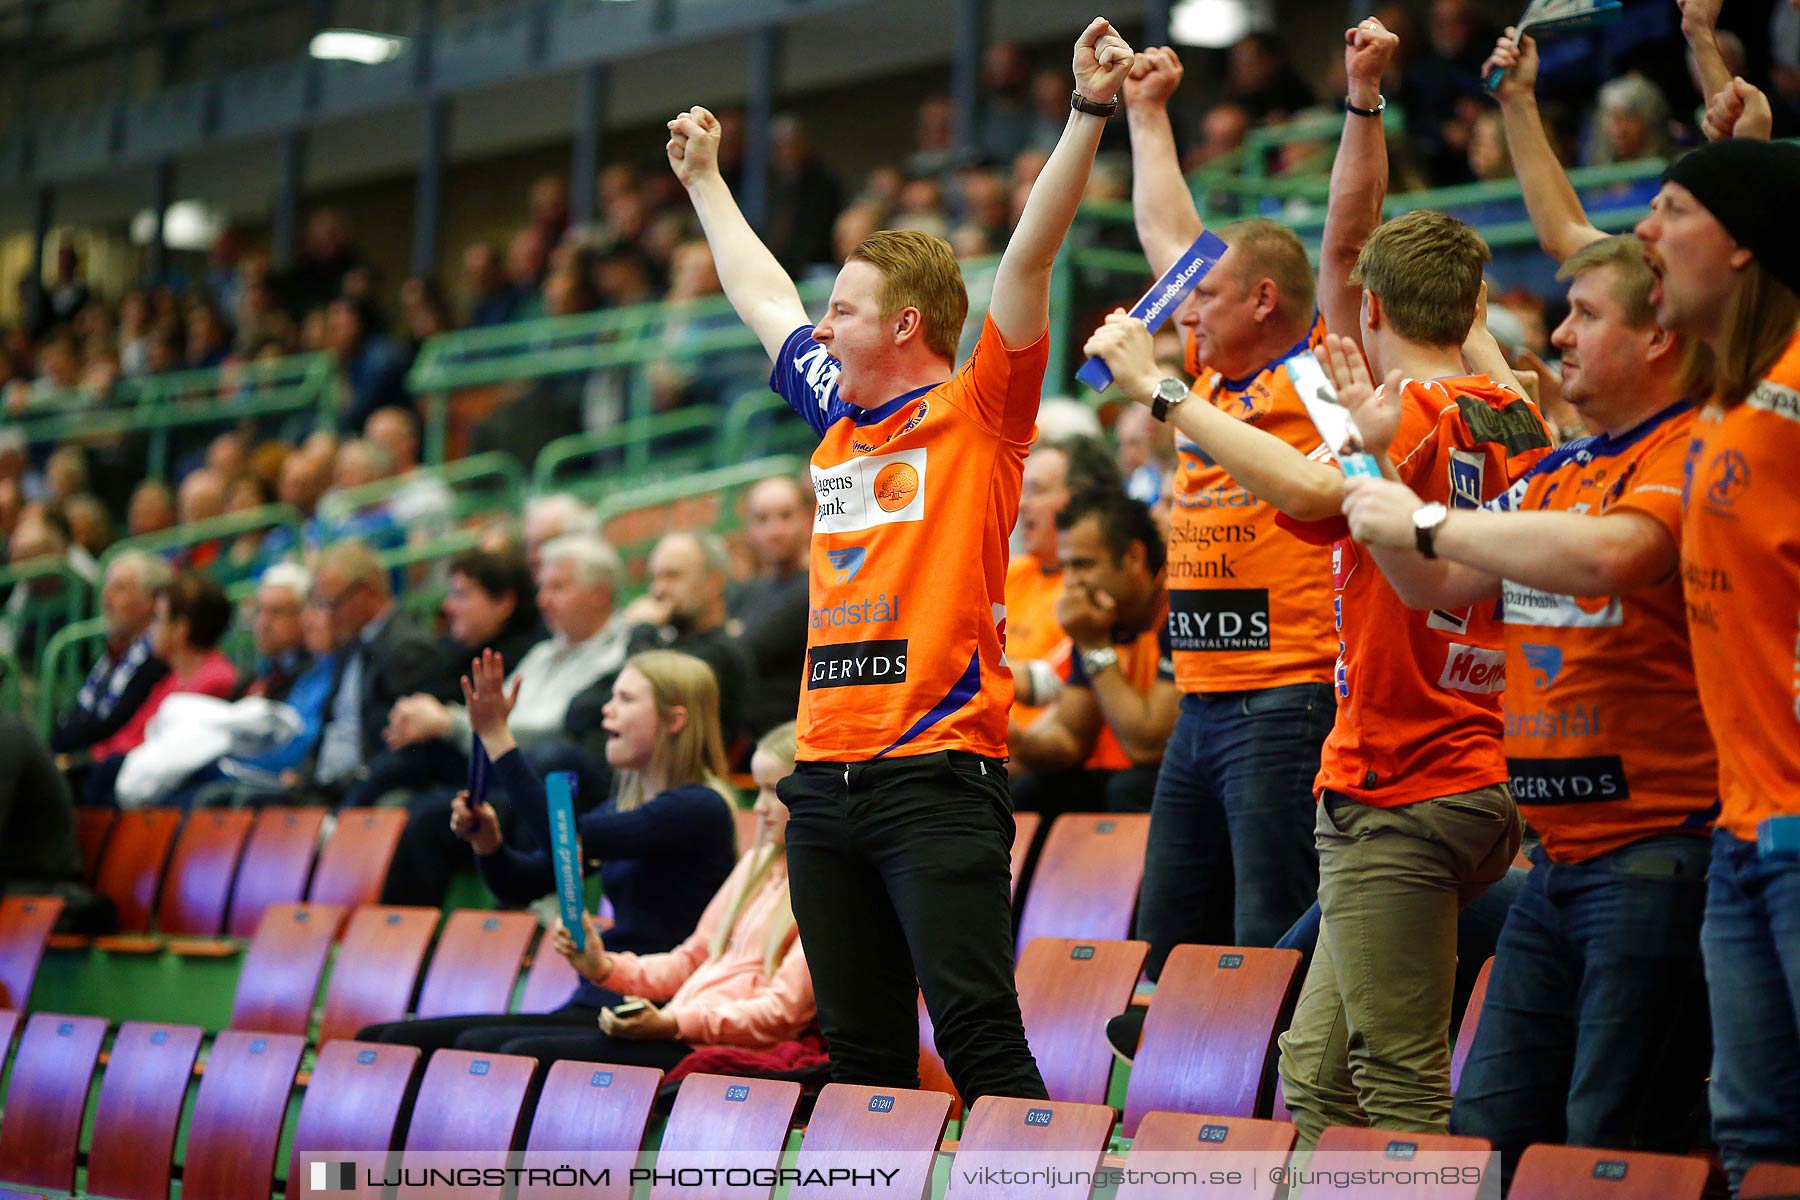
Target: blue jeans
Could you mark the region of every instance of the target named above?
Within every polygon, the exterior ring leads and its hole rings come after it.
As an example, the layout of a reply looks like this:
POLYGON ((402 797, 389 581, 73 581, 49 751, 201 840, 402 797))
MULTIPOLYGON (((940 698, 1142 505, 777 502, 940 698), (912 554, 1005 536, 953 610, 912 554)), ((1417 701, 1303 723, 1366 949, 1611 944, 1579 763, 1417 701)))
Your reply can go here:
POLYGON ((1759 858, 1757 846, 1719 830, 1714 835, 1711 871, 1702 937, 1711 1007, 1714 1043, 1711 1092, 1714 1137, 1735 1190, 1747 1168, 1758 1162, 1800 1163, 1800 859, 1792 855, 1759 858))
POLYGON ((1527 1145, 1539 1142, 1675 1153, 1691 1147, 1698 1128, 1709 1049, 1699 942, 1710 847, 1701 837, 1670 835, 1648 838, 1580 863, 1553 863, 1539 845, 1530 850, 1533 865, 1501 931, 1484 1009, 1451 1111, 1451 1132, 1491 1140, 1508 1177, 1527 1145))
POLYGON ((1316 899, 1318 879, 1313 788, 1322 745, 1336 714, 1331 685, 1320 683, 1240 692, 1182 696, 1179 717, 1168 741, 1152 804, 1152 823, 1137 916, 1137 936, 1151 944, 1145 973, 1155 980, 1174 945, 1185 943, 1272 946, 1316 899))

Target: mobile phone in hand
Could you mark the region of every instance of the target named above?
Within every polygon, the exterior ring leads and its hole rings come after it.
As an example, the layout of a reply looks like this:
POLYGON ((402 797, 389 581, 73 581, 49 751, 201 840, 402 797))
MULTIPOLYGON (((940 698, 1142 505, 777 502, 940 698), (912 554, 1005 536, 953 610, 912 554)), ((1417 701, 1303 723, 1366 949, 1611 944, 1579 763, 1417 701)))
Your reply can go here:
POLYGON ((611 1008, 611 1013, 617 1018, 626 1018, 638 1015, 648 1008, 648 1004, 644 1000, 635 999, 626 1001, 611 1008))

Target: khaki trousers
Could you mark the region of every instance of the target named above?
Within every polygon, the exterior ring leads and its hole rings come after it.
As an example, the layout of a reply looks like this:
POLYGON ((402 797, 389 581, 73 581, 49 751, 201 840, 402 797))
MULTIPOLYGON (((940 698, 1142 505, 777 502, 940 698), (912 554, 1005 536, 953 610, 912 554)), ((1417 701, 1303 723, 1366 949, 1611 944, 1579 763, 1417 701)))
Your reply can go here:
POLYGON ((1290 1028, 1280 1039, 1280 1070, 1286 1103, 1306 1147, 1330 1124, 1431 1132, 1446 1131, 1450 1109, 1448 1030, 1456 961, 1457 913, 1506 872, 1520 846, 1521 820, 1504 784, 1384 810, 1327 791, 1319 804, 1315 824, 1320 867, 1321 933, 1290 1028))

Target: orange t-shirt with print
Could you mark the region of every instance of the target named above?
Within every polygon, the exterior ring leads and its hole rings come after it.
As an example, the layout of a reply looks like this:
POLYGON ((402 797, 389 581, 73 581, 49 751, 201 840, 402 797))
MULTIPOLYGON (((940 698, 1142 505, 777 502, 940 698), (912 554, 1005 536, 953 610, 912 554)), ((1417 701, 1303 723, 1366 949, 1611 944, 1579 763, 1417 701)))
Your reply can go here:
POLYGON ((1793 478, 1800 455, 1800 338, 1798 334, 1745 401, 1729 409, 1710 405, 1696 418, 1687 466, 1682 546, 1683 580, 1694 667, 1705 714, 1718 744, 1721 826, 1741 840, 1755 841, 1759 824, 1768 817, 1800 815, 1800 490, 1793 478))
POLYGON ((991 320, 986 320, 975 350, 952 379, 904 394, 870 410, 847 404, 836 394, 837 364, 804 326, 792 332, 775 359, 771 384, 822 438, 810 461, 817 505, 811 546, 808 651, 798 714, 797 759, 849 763, 957 749, 997 758, 1007 754, 1007 718, 1013 695, 1012 676, 1003 663, 1008 539, 1018 513, 1023 462, 1032 438, 1048 353, 1048 334, 1026 347, 1008 350, 991 320))
MULTIPOLYGON (((1056 604, 1062 593, 1063 581, 1059 563, 1043 564, 1035 555, 1024 553, 1012 558, 1006 577, 1004 600, 1007 612, 1006 651, 1012 661, 1021 663, 1036 659, 1046 660, 1058 673, 1065 675, 1070 652, 1069 641, 1056 617, 1056 604)), ((1029 726, 1048 706, 1020 704, 1015 699, 1011 718, 1022 726, 1029 726)))

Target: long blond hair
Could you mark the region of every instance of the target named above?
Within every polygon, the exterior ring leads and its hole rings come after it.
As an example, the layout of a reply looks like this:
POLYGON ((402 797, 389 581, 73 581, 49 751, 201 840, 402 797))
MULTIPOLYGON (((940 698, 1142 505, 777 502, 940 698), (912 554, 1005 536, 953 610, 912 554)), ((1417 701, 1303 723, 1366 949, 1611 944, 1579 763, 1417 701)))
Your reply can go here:
MULTIPOLYGON (((659 768, 669 788, 701 783, 715 791, 727 805, 733 803, 721 733, 719 690, 713 671, 703 660, 677 651, 653 650, 633 655, 620 670, 636 670, 650 686, 659 720, 651 762, 659 768), (669 734, 666 724, 672 709, 685 708, 688 718, 679 731, 669 734)), ((620 812, 632 811, 651 799, 643 772, 623 769, 618 774, 615 805, 620 812)))
POLYGON ((1746 267, 1725 306, 1716 358, 1718 401, 1728 409, 1742 402, 1768 373, 1795 336, 1800 323, 1800 296, 1754 259, 1746 267))
MULTIPOLYGON (((726 918, 715 931, 709 944, 709 957, 717 958, 725 952, 734 929, 744 910, 777 864, 785 861, 785 846, 757 844, 745 856, 757 856, 732 902, 726 918)), ((792 940, 795 924, 790 898, 785 889, 777 912, 772 919, 765 939, 763 965, 765 976, 773 977, 792 940)), ((790 722, 769 731, 757 744, 754 751, 775 758, 791 771, 796 753, 796 725, 790 722)))

